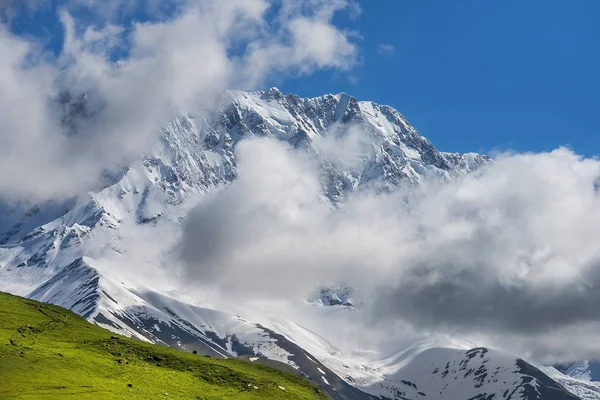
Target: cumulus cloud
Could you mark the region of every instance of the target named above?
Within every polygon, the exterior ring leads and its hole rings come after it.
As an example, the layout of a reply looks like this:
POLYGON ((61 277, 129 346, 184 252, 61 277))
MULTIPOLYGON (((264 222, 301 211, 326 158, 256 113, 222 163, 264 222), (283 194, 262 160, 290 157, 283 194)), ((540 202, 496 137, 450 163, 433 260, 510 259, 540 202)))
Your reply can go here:
POLYGON ((490 167, 452 183, 429 182, 415 188, 377 196, 365 192, 351 197, 341 209, 333 209, 322 199, 316 161, 269 139, 242 141, 237 148, 240 176, 226 189, 205 199, 190 214, 180 251, 186 263, 186 278, 243 298, 301 299, 324 283, 355 285, 369 301, 354 319, 378 331, 388 333, 403 325, 403 332, 451 334, 547 360, 600 354, 600 349, 590 337, 600 325, 600 254, 596 241, 600 234, 600 198, 598 191, 600 160, 581 158, 564 147, 549 153, 501 155, 490 167))
POLYGON ((245 0, 222 2, 211 0, 174 0, 168 13, 164 7, 148 7, 143 11, 157 14, 146 22, 137 22, 129 15, 141 5, 135 2, 124 8, 115 2, 106 3, 93 0, 72 0, 57 12, 64 29, 64 44, 56 57, 49 57, 40 42, 12 34, 9 25, 0 25, 0 46, 3 56, 0 66, 0 81, 4 85, 0 95, 0 169, 13 172, 0 176, 0 188, 5 196, 16 198, 32 197, 39 199, 77 194, 90 189, 107 170, 116 170, 149 149, 156 140, 160 126, 179 109, 201 115, 203 110, 214 108, 221 91, 230 88, 252 89, 274 72, 281 75, 309 73, 318 68, 350 68, 357 51, 348 34, 332 24, 332 15, 350 6, 346 1, 327 2, 313 1, 300 8, 289 6, 287 1, 245 0), (83 6, 93 17, 80 17, 83 6))
POLYGON ((267 41, 251 43, 248 47, 247 59, 248 67, 242 76, 244 80, 259 81, 270 73, 289 73, 306 74, 321 68, 333 68, 349 71, 355 64, 357 57, 357 49, 351 40, 353 33, 338 29, 332 23, 332 19, 337 11, 351 7, 353 3, 345 1, 338 1, 328 2, 319 0, 304 3, 300 2, 283 1, 279 23, 283 29, 277 33, 269 32, 270 37, 267 41))

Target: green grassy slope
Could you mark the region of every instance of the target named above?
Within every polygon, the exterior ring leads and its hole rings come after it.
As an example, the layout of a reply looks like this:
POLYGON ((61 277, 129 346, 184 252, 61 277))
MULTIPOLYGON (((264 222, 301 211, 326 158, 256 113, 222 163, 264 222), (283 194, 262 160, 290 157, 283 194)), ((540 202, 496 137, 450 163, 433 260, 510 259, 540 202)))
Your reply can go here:
POLYGON ((321 391, 302 379, 287 373, 241 360, 221 360, 208 358, 119 336, 89 323, 77 315, 65 309, 6 294, 0 292, 0 399, 178 399, 322 399, 327 398, 321 391))

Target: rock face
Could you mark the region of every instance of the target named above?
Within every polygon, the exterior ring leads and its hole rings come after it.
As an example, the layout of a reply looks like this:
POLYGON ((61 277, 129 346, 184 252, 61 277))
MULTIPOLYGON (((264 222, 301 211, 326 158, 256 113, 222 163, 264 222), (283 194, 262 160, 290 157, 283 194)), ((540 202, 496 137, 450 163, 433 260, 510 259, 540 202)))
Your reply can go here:
MULTIPOLYGON (((471 172, 490 161, 488 157, 477 154, 440 153, 432 143, 417 132, 400 113, 391 107, 365 101, 359 101, 347 94, 327 95, 310 99, 303 99, 293 94, 284 96, 278 89, 273 88, 265 92, 228 92, 225 96, 229 105, 213 129, 224 137, 230 136, 234 142, 249 136, 270 136, 288 142, 296 148, 303 148, 320 156, 324 181, 324 194, 333 202, 343 201, 344 193, 357 190, 364 186, 374 186, 379 190, 393 190, 403 185, 420 182, 426 175, 434 175, 444 179, 449 179, 458 174, 471 172)), ((216 139, 210 139, 210 143, 214 143, 216 139)))
MULTIPOLYGON (((226 186, 238 176, 235 144, 250 137, 271 137, 316 157, 320 165, 323 198, 334 206, 342 204, 349 193, 365 189, 384 192, 419 183, 426 177, 448 181, 483 167, 492 160, 483 155, 439 152, 430 141, 418 134, 400 113, 391 107, 357 100, 347 94, 329 95, 306 99, 273 88, 263 92, 224 92, 221 108, 201 118, 181 112, 162 129, 160 138, 152 150, 122 170, 107 174, 87 198, 65 199, 34 205, 9 204, 0 198, 0 289, 67 307, 100 325, 119 333, 216 357, 245 357, 255 361, 286 366, 309 378, 335 399, 383 397, 397 399, 575 399, 552 379, 534 367, 501 353, 484 350, 446 349, 433 346, 410 352, 412 358, 381 359, 372 363, 381 366, 371 369, 361 361, 348 358, 322 337, 290 322, 266 326, 214 310, 195 306, 148 287, 136 285, 138 274, 151 273, 127 263, 128 235, 139 232, 152 233, 156 226, 181 223, 194 198, 226 186)), ((94 113, 93 96, 62 95, 58 101, 65 114, 62 122, 77 135, 78 118, 87 118, 94 113)), ((354 298, 353 289, 331 287, 320 292, 314 300, 329 308, 355 312, 361 300, 354 298)))

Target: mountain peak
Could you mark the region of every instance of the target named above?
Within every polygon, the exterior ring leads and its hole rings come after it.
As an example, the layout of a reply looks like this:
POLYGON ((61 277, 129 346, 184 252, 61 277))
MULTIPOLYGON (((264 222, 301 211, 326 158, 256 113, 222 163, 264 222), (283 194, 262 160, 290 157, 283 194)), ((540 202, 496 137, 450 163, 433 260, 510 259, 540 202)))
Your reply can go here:
POLYGON ((281 91, 277 88, 275 87, 271 87, 271 88, 261 94, 260 98, 264 100, 280 100, 284 98, 284 96, 281 91))

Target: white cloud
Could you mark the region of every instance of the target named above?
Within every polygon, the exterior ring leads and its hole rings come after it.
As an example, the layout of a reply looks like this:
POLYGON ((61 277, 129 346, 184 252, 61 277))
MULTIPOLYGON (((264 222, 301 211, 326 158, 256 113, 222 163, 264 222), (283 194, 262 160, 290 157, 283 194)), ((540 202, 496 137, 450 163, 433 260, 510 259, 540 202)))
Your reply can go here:
POLYGON ((393 45, 385 43, 381 44, 380 44, 377 49, 377 52, 382 55, 393 55, 395 51, 395 47, 393 45))
POLYGON ((358 50, 351 40, 353 33, 336 28, 331 21, 335 12, 352 7, 353 3, 346 1, 326 2, 319 0, 302 3, 283 1, 279 24, 282 29, 277 32, 268 34, 268 39, 251 43, 248 47, 248 53, 246 57, 247 67, 244 74, 239 78, 243 81, 259 82, 270 74, 308 74, 317 69, 326 68, 334 68, 347 71, 354 67, 357 59, 358 50))
MULTIPOLYGON (((294 303, 325 283, 355 285, 368 300, 360 314, 353 314, 354 323, 364 327, 363 333, 355 326, 343 326, 362 340, 378 338, 373 332, 396 332, 400 325, 407 335, 450 334, 550 361, 575 357, 600 356, 600 346, 591 338, 600 325, 600 254, 595 238, 600 237, 600 197, 595 186, 600 176, 600 160, 582 158, 563 148, 550 153, 505 155, 480 173, 446 184, 430 182, 416 188, 380 196, 363 193, 350 198, 342 210, 335 210, 320 198, 319 176, 315 162, 281 144, 266 139, 244 141, 237 146, 240 176, 226 190, 204 199, 190 215, 180 250, 187 264, 186 281, 221 289, 224 298, 287 300, 294 303)), ((389 340, 386 333, 377 339, 389 340)))
POLYGON ((340 170, 359 169, 369 157, 376 157, 372 141, 359 126, 353 126, 347 127, 341 124, 334 124, 328 128, 328 134, 323 137, 314 138, 312 143, 315 149, 340 170))
POLYGON ((139 4, 123 9, 119 4, 88 0, 75 0, 59 14, 65 30, 64 49, 56 59, 47 60, 40 44, 11 34, 7 26, 0 25, 0 46, 3 56, 0 66, 0 82, 4 83, 0 96, 0 134, 1 150, 0 169, 13 172, 0 176, 0 189, 7 197, 18 198, 30 197, 45 198, 77 194, 89 189, 106 169, 113 169, 126 164, 146 151, 156 141, 159 127, 169 118, 173 109, 195 110, 213 107, 220 91, 229 88, 253 88, 275 71, 280 75, 309 73, 321 67, 350 69, 357 51, 347 34, 332 24, 332 16, 349 4, 341 1, 333 3, 314 1, 301 8, 280 6, 265 0, 240 0, 221 2, 210 0, 177 1, 170 3, 176 9, 169 14, 150 8, 146 12, 158 12, 157 20, 120 26, 119 21, 139 4), (86 24, 72 11, 86 6, 94 15, 92 25, 86 24), (83 97, 87 93, 85 105, 71 103, 83 97), (122 54, 118 67, 114 64, 114 56, 122 54), (58 98, 72 102, 59 105, 58 98), (71 115, 74 108, 79 115, 71 115))

